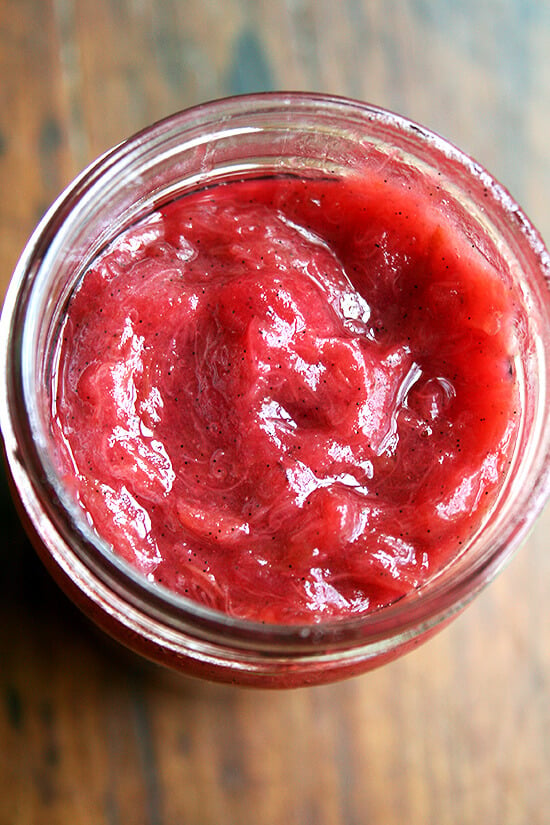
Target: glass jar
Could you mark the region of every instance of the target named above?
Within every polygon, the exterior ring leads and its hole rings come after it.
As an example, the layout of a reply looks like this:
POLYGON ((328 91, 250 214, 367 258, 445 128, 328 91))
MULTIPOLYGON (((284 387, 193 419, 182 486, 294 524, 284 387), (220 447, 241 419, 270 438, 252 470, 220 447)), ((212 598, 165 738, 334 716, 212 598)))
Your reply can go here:
POLYGON ((182 672, 222 681, 273 687, 287 687, 326 682, 368 670, 402 654, 451 619, 496 575, 525 537, 548 496, 550 479, 549 365, 547 355, 550 341, 549 258, 540 238, 508 193, 481 167, 443 139, 397 115, 358 102, 322 95, 273 93, 221 100, 181 112, 148 128, 101 157, 77 178, 52 206, 32 236, 18 264, 4 306, 1 324, 0 420, 8 466, 21 513, 39 555, 60 585, 91 619, 125 645, 151 659, 182 672), (496 507, 465 551, 420 589, 371 615, 301 626, 261 624, 230 617, 153 584, 122 560, 95 533, 69 493, 53 457, 51 422, 51 379, 60 327, 71 294, 89 265, 110 241, 153 209, 185 193, 226 180, 275 175, 342 175, 350 168, 367 171, 384 158, 390 174, 407 175, 438 190, 446 218, 465 230, 489 259, 497 252, 506 262, 526 322, 522 342, 523 409, 516 449, 496 507))

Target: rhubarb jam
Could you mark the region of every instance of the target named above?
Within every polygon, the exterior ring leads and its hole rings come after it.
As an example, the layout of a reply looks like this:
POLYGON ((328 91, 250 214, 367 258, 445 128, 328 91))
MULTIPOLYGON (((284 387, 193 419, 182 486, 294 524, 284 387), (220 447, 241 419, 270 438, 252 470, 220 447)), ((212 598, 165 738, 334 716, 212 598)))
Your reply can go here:
POLYGON ((507 272, 468 233, 445 220, 445 203, 436 191, 383 177, 382 172, 368 176, 278 177, 226 182, 179 198, 158 209, 116 239, 90 266, 68 304, 54 377, 53 427, 64 478, 96 531, 118 555, 139 569, 149 580, 231 616, 282 624, 321 622, 377 610, 419 587, 465 550, 494 507, 513 452, 519 424, 519 388, 516 334, 518 314, 507 272))

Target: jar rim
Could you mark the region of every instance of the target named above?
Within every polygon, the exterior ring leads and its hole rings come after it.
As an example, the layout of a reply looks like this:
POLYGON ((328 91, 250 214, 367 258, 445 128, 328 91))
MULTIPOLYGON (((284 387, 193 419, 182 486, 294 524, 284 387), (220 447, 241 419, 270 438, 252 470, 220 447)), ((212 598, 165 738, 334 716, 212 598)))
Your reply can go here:
POLYGON ((528 506, 511 521, 506 532, 496 540, 491 553, 477 559, 454 580, 436 579, 377 611, 313 624, 266 624, 225 614, 148 581, 144 575, 110 551, 85 523, 84 514, 71 505, 37 429, 32 388, 27 387, 21 399, 23 359, 21 354, 33 315, 28 313, 32 292, 56 250, 61 227, 66 228, 86 202, 95 198, 107 176, 114 180, 155 143, 158 147, 169 135, 219 126, 226 131, 237 118, 277 112, 284 116, 315 117, 316 127, 323 118, 346 117, 359 124, 375 123, 419 143, 488 187, 490 196, 485 208, 497 209, 514 227, 547 287, 550 277, 550 259, 540 236, 506 189, 475 161, 444 138, 398 114, 348 98, 307 92, 271 92, 218 99, 175 113, 137 132, 90 164, 60 195, 34 231, 18 264, 4 304, 0 328, 0 422, 9 469, 25 509, 46 547, 68 576, 74 577, 96 599, 99 585, 103 601, 114 591, 120 599, 129 598, 136 609, 146 609, 148 615, 174 631, 196 629, 205 639, 230 631, 237 646, 254 646, 306 653, 331 647, 347 648, 395 635, 417 634, 419 627, 429 628, 460 609, 499 571, 525 537, 550 493, 550 426, 546 416, 548 400, 542 409, 539 424, 539 472, 532 482, 528 506), (77 529, 78 547, 71 545, 69 534, 77 529))

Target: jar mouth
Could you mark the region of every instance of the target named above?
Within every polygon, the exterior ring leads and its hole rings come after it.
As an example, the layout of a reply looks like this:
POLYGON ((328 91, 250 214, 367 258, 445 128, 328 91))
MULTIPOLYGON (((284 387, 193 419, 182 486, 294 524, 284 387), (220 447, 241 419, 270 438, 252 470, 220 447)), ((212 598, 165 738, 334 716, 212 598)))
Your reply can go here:
MULTIPOLYGON (((157 122, 112 149, 86 169, 58 198, 34 232, 17 266, 4 305, 0 329, 0 422, 9 470, 28 518, 52 559, 93 600, 107 606, 113 597, 168 627, 171 633, 197 634, 207 640, 229 632, 236 647, 301 652, 350 648, 396 636, 413 638, 459 611, 504 565, 527 534, 550 493, 550 424, 548 420, 548 367, 546 351, 550 337, 549 301, 550 259, 541 238, 507 191, 473 160, 438 135, 398 115, 358 101, 326 95, 274 92, 228 98, 200 105, 157 122), (136 221, 162 201, 190 189, 276 167, 284 173, 313 171, 319 137, 344 143, 359 158, 369 140, 398 142, 400 152, 410 152, 420 165, 436 167, 451 189, 476 207, 493 237, 503 237, 518 273, 518 289, 541 319, 533 339, 536 384, 526 380, 530 394, 511 472, 503 485, 495 512, 466 549, 424 585, 375 612, 305 624, 266 624, 225 614, 153 583, 112 551, 91 528, 81 507, 73 500, 54 461, 47 425, 49 415, 37 391, 55 368, 55 339, 59 329, 59 315, 88 265, 122 230, 97 214, 97 205, 115 197, 125 227, 136 221), (273 155, 240 160, 227 156, 213 162, 214 152, 230 138, 249 139, 263 132, 267 118, 274 140, 273 155), (302 156, 283 156, 286 131, 298 121, 303 132, 302 156), (60 261, 70 277, 51 286, 52 273, 60 269, 60 261), (83 230, 94 223, 93 239, 83 230), (498 513, 506 507, 506 519, 498 513)), ((337 165, 327 149, 327 169, 337 165)))

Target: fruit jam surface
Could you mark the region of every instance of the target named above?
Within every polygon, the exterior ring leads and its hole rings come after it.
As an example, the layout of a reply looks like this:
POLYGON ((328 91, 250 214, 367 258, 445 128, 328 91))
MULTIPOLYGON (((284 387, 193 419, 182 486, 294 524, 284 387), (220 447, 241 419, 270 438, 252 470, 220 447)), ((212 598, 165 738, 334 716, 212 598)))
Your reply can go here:
POLYGON ((421 585, 463 548, 493 507, 512 453, 519 420, 514 334, 516 312, 507 281, 467 237, 448 228, 428 197, 401 183, 351 177, 343 179, 268 178, 224 184, 177 199, 119 237, 90 267, 68 305, 53 392, 53 429, 66 477, 93 528, 120 555, 152 581, 233 616, 278 623, 317 622, 376 610, 421 585))

